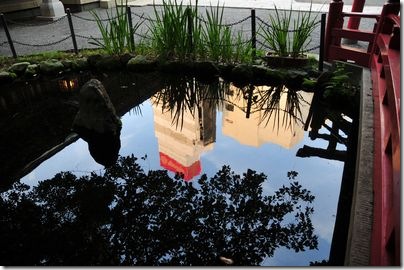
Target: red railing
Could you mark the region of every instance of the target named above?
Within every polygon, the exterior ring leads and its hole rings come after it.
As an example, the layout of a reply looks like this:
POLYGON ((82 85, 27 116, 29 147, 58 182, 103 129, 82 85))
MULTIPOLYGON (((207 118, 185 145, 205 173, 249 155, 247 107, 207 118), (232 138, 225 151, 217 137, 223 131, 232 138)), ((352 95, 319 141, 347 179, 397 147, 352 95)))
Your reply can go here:
POLYGON ((358 12, 342 12, 344 4, 342 0, 333 0, 330 4, 326 29, 325 48, 325 60, 330 61, 335 60, 348 61, 348 60, 365 67, 370 67, 370 58, 375 37, 375 31, 365 31, 343 27, 345 17, 354 18, 358 20, 361 18, 371 18, 375 19, 375 24, 379 20, 380 14, 366 14, 358 12), (341 44, 342 38, 353 41, 363 41, 368 43, 367 49, 360 49, 350 46, 341 44))
POLYGON ((400 2, 396 0, 391 0, 384 5, 380 15, 351 12, 342 12, 343 6, 342 0, 333 0, 330 5, 327 23, 325 43, 325 61, 335 60, 352 61, 361 66, 371 68, 373 87, 374 113, 374 134, 375 138, 374 153, 374 203, 372 236, 370 264, 376 266, 401 265, 400 256, 400 222, 401 174, 400 165, 401 159, 400 144, 400 16, 398 16, 400 9, 400 2), (344 22, 344 17, 363 18, 374 18, 377 22, 372 32, 369 32, 343 28, 344 22), (360 50, 341 45, 341 38, 364 41, 368 41, 368 49, 360 50))
POLYGON ((400 216, 401 180, 400 161, 401 157, 400 148, 400 17, 396 15, 400 8, 398 3, 385 5, 378 25, 376 38, 370 62, 372 74, 373 86, 375 130, 374 167, 374 220, 372 234, 371 265, 400 265, 400 216))

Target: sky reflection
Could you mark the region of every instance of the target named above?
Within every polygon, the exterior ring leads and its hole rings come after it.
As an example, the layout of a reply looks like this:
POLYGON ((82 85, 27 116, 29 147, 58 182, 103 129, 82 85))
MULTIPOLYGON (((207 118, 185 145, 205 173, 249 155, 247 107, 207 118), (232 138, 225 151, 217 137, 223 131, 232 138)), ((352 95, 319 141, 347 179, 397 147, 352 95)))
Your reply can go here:
MULTIPOLYGON (((319 250, 296 253, 292 250, 280 249, 275 252, 275 256, 264 261, 264 265, 308 265, 310 261, 322 260, 328 258, 333 229, 343 167, 342 162, 315 157, 307 158, 297 157, 295 152, 305 144, 315 147, 325 148, 326 144, 320 140, 311 141, 301 127, 295 127, 295 136, 289 136, 278 131, 277 136, 270 137, 271 124, 260 130, 251 130, 251 126, 257 125, 257 119, 252 116, 246 120, 244 112, 238 112, 236 107, 233 111, 226 110, 226 106, 218 110, 215 114, 214 142, 203 143, 198 142, 199 128, 199 119, 190 117, 187 121, 196 133, 188 133, 188 137, 193 144, 186 149, 171 138, 164 138, 163 133, 172 130, 175 137, 175 124, 165 121, 165 130, 156 131, 156 122, 162 116, 161 112, 150 99, 141 105, 141 113, 133 111, 122 116, 121 147, 119 154, 123 156, 132 154, 139 158, 139 163, 145 171, 163 169, 160 165, 160 152, 167 151, 173 155, 176 148, 184 155, 174 157, 179 161, 191 164, 199 159, 203 173, 212 176, 224 165, 229 165, 238 175, 244 172, 249 168, 268 175, 268 179, 264 184, 264 194, 270 193, 288 181, 286 176, 287 172, 293 170, 299 173, 297 179, 301 185, 311 191, 316 198, 313 204, 315 210, 312 219, 315 230, 319 237, 319 250), (235 126, 228 126, 231 120, 235 126), (242 123, 242 127, 235 125, 242 123)), ((95 162, 89 153, 87 143, 80 139, 43 163, 32 172, 23 178, 22 182, 35 186, 38 181, 50 178, 60 171, 71 171, 78 175, 85 174, 94 171, 101 173, 103 166, 95 162)), ((189 179, 192 183, 197 182, 189 179)))

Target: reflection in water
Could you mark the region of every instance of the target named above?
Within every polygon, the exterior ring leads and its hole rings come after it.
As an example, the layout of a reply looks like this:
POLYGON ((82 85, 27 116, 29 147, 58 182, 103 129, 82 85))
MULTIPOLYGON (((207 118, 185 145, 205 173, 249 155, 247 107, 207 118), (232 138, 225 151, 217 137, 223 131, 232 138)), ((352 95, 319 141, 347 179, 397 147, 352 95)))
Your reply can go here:
POLYGON ((297 122, 304 123, 304 120, 307 115, 303 116, 302 110, 302 106, 308 111, 311 100, 313 94, 300 91, 290 90, 283 86, 272 86, 268 87, 256 87, 257 97, 256 106, 258 111, 263 111, 260 123, 265 122, 265 125, 272 121, 273 128, 278 128, 283 127, 292 131, 297 122), (282 118, 282 124, 280 122, 282 118), (310 100, 307 99, 309 96, 310 100))
POLYGON ((310 109, 305 125, 305 131, 310 127, 309 136, 311 140, 321 139, 326 141, 328 145, 326 149, 305 145, 295 154, 300 157, 304 157, 317 156, 323 158, 342 161, 345 161, 347 153, 346 149, 348 145, 348 136, 352 131, 353 126, 352 124, 353 120, 349 117, 340 112, 338 112, 332 109, 328 105, 321 102, 317 94, 313 99, 313 103, 310 109), (319 131, 324 129, 324 132, 319 131))
POLYGON ((262 86, 255 87, 250 94, 231 85, 229 89, 230 95, 226 101, 223 116, 223 125, 222 129, 224 134, 236 139, 238 141, 243 144, 257 147, 268 142, 277 144, 285 148, 289 149, 303 139, 304 133, 302 120, 307 117, 312 96, 312 93, 288 91, 287 89, 262 86), (249 118, 246 118, 246 114, 248 99, 246 95, 252 95, 252 106, 249 118), (281 126, 279 119, 283 119, 281 126))
POLYGON ((201 170, 200 156, 204 152, 211 150, 216 137, 216 112, 215 101, 221 101, 217 97, 212 95, 219 92, 210 85, 204 85, 199 83, 194 80, 185 80, 183 77, 179 84, 169 84, 161 91, 152 98, 153 104, 155 137, 157 137, 159 146, 160 165, 166 169, 178 173, 182 174, 185 180, 189 180, 200 174, 201 170))
POLYGON ((177 128, 180 123, 180 128, 182 128, 185 113, 189 113, 190 116, 195 117, 198 111, 201 106, 208 107, 214 111, 223 104, 226 96, 226 87, 228 84, 218 81, 207 84, 202 83, 196 80, 195 78, 182 76, 183 77, 169 78, 165 81, 163 89, 154 96, 154 102, 160 104, 163 113, 170 113, 173 124, 174 122, 177 128))
POLYGON ((66 138, 70 136, 71 130, 71 124, 77 111, 78 104, 76 92, 62 93, 58 86, 57 80, 52 80, 41 83, 38 81, 16 82, 1 89, 0 98, 0 170, 0 188, 7 188, 10 184, 18 179, 42 162, 44 156, 49 157, 48 152, 55 153, 54 149, 63 149, 63 147, 57 147, 66 143, 66 138))
POLYGON ((122 124, 120 118, 116 115, 116 111, 104 86, 98 79, 91 79, 83 85, 80 91, 79 101, 80 106, 73 123, 73 130, 89 144, 89 149, 91 154, 97 162, 105 166, 109 166, 116 162, 120 147, 120 135, 122 124))
POLYGON ((200 156, 204 152, 212 149, 216 134, 216 110, 223 110, 222 133, 228 136, 234 138, 242 144, 257 147, 264 143, 275 143, 285 148, 289 149, 303 139, 304 134, 303 125, 308 113, 313 93, 290 91, 283 86, 279 87, 260 86, 256 87, 251 85, 245 88, 238 88, 231 84, 219 81, 209 84, 203 84, 193 78, 179 77, 176 81, 171 80, 167 81, 164 88, 152 98, 153 104, 155 133, 159 145, 160 165, 168 170, 183 174, 185 180, 190 180, 201 172, 200 156))
POLYGON ((226 165, 208 180, 205 175, 198 180, 200 188, 196 188, 187 182, 170 178, 165 171, 150 171, 146 174, 136 162, 134 156, 121 158, 101 175, 93 173, 79 178, 69 172, 56 174, 52 179, 40 182, 38 186, 28 191, 28 187, 20 184, 15 184, 12 190, 0 194, 0 208, 2 212, 0 236, 3 247, 0 251, 0 261, 2 265, 192 265, 219 265, 224 263, 222 257, 232 260, 235 265, 259 265, 265 257, 272 257, 277 248, 284 247, 297 252, 317 248, 318 242, 311 220, 314 196, 297 182, 297 172, 288 172, 289 181, 272 194, 264 195, 262 185, 267 179, 266 175, 249 170, 241 176, 236 175, 226 165))
MULTIPOLYGON (((241 146, 233 138, 248 145, 260 145, 267 141, 290 148, 300 140, 300 123, 305 121, 307 103, 311 98, 302 92, 296 97, 302 102, 299 110, 295 110, 292 122, 281 114, 288 109, 272 111, 266 109, 277 100, 281 109, 289 92, 282 88, 279 99, 267 87, 241 89, 221 81, 207 86, 193 79, 176 78, 177 85, 169 81, 164 88, 155 80, 140 75, 135 82, 132 74, 122 87, 121 76, 104 78, 106 82, 116 85, 111 99, 121 116, 162 88, 161 92, 152 97, 156 137, 159 144, 159 160, 152 157, 156 153, 151 124, 147 125, 148 132, 144 132, 144 121, 151 123, 153 118, 151 108, 147 107, 142 117, 132 117, 130 125, 131 145, 123 147, 122 153, 149 154, 152 169, 160 165, 170 170, 183 173, 185 180, 201 173, 213 175, 222 164, 230 164, 238 173, 246 167, 272 174, 269 182, 265 175, 248 172, 245 176, 235 177, 224 167, 212 180, 205 176, 200 180, 192 182, 171 180, 163 171, 150 171, 146 174, 129 158, 122 159, 104 171, 79 178, 68 173, 58 175, 23 195, 23 187, 19 186, 1 195, 0 206, 2 213, 0 238, 5 249, 0 250, 0 261, 5 265, 119 265, 156 265, 160 264, 181 265, 211 265, 223 263, 222 258, 233 260, 235 265, 259 265, 265 256, 271 257, 276 248, 284 246, 298 250, 316 246, 317 240, 312 231, 309 197, 303 197, 295 204, 284 187, 273 195, 272 191, 285 183, 278 174, 292 168, 303 172, 297 179, 316 194, 316 202, 320 209, 312 217, 320 242, 318 251, 289 256, 281 252, 263 264, 302 265, 313 257, 328 253, 329 243, 328 231, 333 231, 334 197, 338 195, 339 186, 340 162, 295 158, 295 152, 271 145, 257 149, 241 146), (216 135, 216 110, 223 111, 222 126, 228 136, 216 135), (293 208, 294 213, 282 215, 293 208)), ((50 93, 46 87, 40 88, 47 93, 36 99, 22 99, 20 108, 28 109, 15 114, 17 105, 8 114, 14 117, 0 123, 2 130, 2 173, 19 170, 18 166, 32 160, 32 153, 46 153, 48 146, 55 146, 69 134, 72 121, 77 109, 77 101, 68 98, 77 95, 78 91, 62 93, 56 82, 50 93), (34 125, 23 125, 27 134, 21 133, 21 123, 30 123, 34 125), (57 99, 49 98, 54 91, 59 94, 57 99)), ((77 170, 77 164, 87 172, 93 169, 84 147, 71 147, 44 163, 22 181, 31 182, 31 175, 36 181, 52 177, 52 168, 63 170, 77 170), (79 159, 84 152, 86 159, 79 159)), ((25 96, 37 91, 38 87, 22 91, 7 92, 0 103, 12 108, 11 95, 25 96)), ((322 139, 323 131, 312 126, 310 136, 322 139)), ((99 150, 120 141, 93 148, 99 150)), ((293 180, 286 187, 299 185, 293 180)), ((307 195, 307 190, 293 188, 307 195)), ((317 141, 312 146, 320 146, 317 141)))
POLYGON ((70 79, 65 78, 58 81, 60 91, 65 92, 71 92, 77 90, 79 87, 79 82, 78 78, 68 78, 70 79))
POLYGON ((80 135, 88 144, 88 148, 91 155, 97 163, 106 166, 111 166, 117 161, 119 152, 121 145, 120 138, 120 134, 115 135, 108 133, 104 134, 93 134, 93 136, 89 135, 86 136, 80 135))

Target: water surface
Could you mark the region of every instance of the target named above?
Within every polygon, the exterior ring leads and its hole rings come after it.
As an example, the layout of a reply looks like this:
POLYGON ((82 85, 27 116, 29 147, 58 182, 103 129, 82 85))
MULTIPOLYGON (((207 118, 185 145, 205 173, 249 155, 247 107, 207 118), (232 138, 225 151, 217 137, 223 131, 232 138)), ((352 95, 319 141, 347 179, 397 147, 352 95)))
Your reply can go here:
MULTIPOLYGON (((312 141, 316 133, 309 125, 308 132, 304 130, 313 98, 313 93, 293 92, 279 85, 277 90, 270 86, 247 86, 240 88, 221 80, 208 84, 192 78, 166 78, 158 75, 108 74, 101 77, 122 120, 119 155, 123 157, 134 155, 141 171, 146 174, 156 170, 164 170, 176 183, 175 176, 178 172, 185 188, 194 187, 203 198, 203 190, 223 190, 216 186, 207 188, 204 181, 210 181, 211 185, 224 180, 214 176, 227 165, 234 174, 246 181, 253 179, 242 177, 249 169, 266 176, 256 193, 264 196, 271 196, 281 188, 295 181, 315 197, 312 203, 300 201, 298 205, 315 209, 310 216, 318 242, 317 249, 300 252, 285 248, 285 244, 277 244, 266 241, 251 242, 240 236, 239 243, 234 243, 238 238, 232 233, 240 234, 248 216, 237 216, 230 209, 234 195, 225 196, 228 208, 222 216, 234 221, 223 222, 224 229, 239 228, 237 233, 223 232, 217 240, 201 237, 203 230, 196 228, 185 230, 180 226, 208 226, 210 218, 221 212, 212 205, 211 213, 205 208, 206 219, 199 216, 199 225, 183 220, 192 217, 177 213, 182 207, 172 206, 180 221, 171 224, 167 232, 174 242, 184 242, 178 247, 169 247, 166 237, 153 230, 153 212, 147 212, 139 226, 145 225, 149 231, 145 232, 141 228, 121 229, 134 234, 131 239, 148 251, 144 254, 135 248, 130 252, 130 241, 125 242, 125 255, 121 255, 121 263, 128 264, 223 264, 218 257, 234 258, 236 264, 249 265, 253 264, 286 266, 307 265, 312 261, 327 259, 329 254, 344 163, 334 152, 342 153, 347 149, 343 141, 347 136, 344 132, 329 128, 334 123, 327 117, 321 117, 315 121, 324 121, 317 133, 330 135, 312 141), (313 156, 304 158, 296 155, 305 146, 315 150, 313 156), (273 245, 274 255, 267 254, 257 244, 273 245), (154 236, 145 243, 136 236, 145 233, 154 236), (214 257, 207 259, 195 258, 190 254, 198 253, 214 257), (190 232, 190 238, 178 236, 190 232), (297 174, 288 179, 291 172, 297 174), (236 251, 236 245, 244 247, 236 251), (190 243, 196 249, 191 251, 190 243)), ((36 187, 39 181, 52 178, 61 171, 68 171, 79 177, 104 176, 106 172, 104 166, 95 162, 88 150, 87 142, 78 139, 64 144, 62 149, 42 162, 22 178, 21 182, 36 187)), ((61 127, 50 128, 60 139, 56 142, 36 140, 48 146, 36 147, 35 153, 43 153, 45 148, 59 144, 71 133, 71 123, 78 108, 77 97, 78 88, 71 87, 70 91, 63 91, 65 84, 59 82, 57 86, 50 86, 48 92, 19 99, 32 102, 31 112, 38 102, 51 107, 41 117, 57 117, 61 127), (59 107, 50 104, 46 99, 53 95, 57 96, 59 107), (59 114, 60 104, 69 109, 59 114)), ((183 200, 189 194, 179 189, 177 195, 173 196, 162 179, 160 191, 153 185, 160 197, 152 207, 156 207, 164 201, 183 200), (166 194, 158 193, 167 190, 166 194)), ((10 107, 7 97, 3 97, 4 123, 19 115, 19 102, 10 107)), ((280 224, 293 223, 293 211, 280 224)), ((13 154, 24 159, 24 149, 16 149, 13 154)), ((184 208, 192 212, 195 208, 184 202, 184 208)), ((266 235, 249 229, 257 238, 266 235)), ((109 207, 120 206, 119 200, 111 203, 109 207)), ((246 189, 244 196, 248 201, 251 195, 246 189)), ((43 263, 58 264, 53 261, 44 259, 43 263)), ((351 121, 348 117, 339 114, 339 118, 351 121)), ((137 223, 143 210, 138 210, 137 223)), ((162 204, 160 211, 168 211, 162 204)), ((120 263, 111 259, 111 265, 120 263)), ((8 176, 14 175, 10 168, 8 176)), ((31 158, 39 154, 31 154, 31 158)))

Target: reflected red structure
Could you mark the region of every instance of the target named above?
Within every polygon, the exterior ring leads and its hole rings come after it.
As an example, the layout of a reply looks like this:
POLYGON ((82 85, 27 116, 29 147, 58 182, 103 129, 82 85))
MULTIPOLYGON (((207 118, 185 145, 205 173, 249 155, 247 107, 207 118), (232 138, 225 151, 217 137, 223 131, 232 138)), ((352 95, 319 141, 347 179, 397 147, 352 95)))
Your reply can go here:
POLYGON ((184 180, 189 181, 201 173, 201 165, 200 160, 198 160, 191 165, 189 166, 185 166, 169 156, 161 152, 159 152, 160 158, 160 166, 161 166, 166 169, 175 173, 179 173, 183 175, 184 180))

